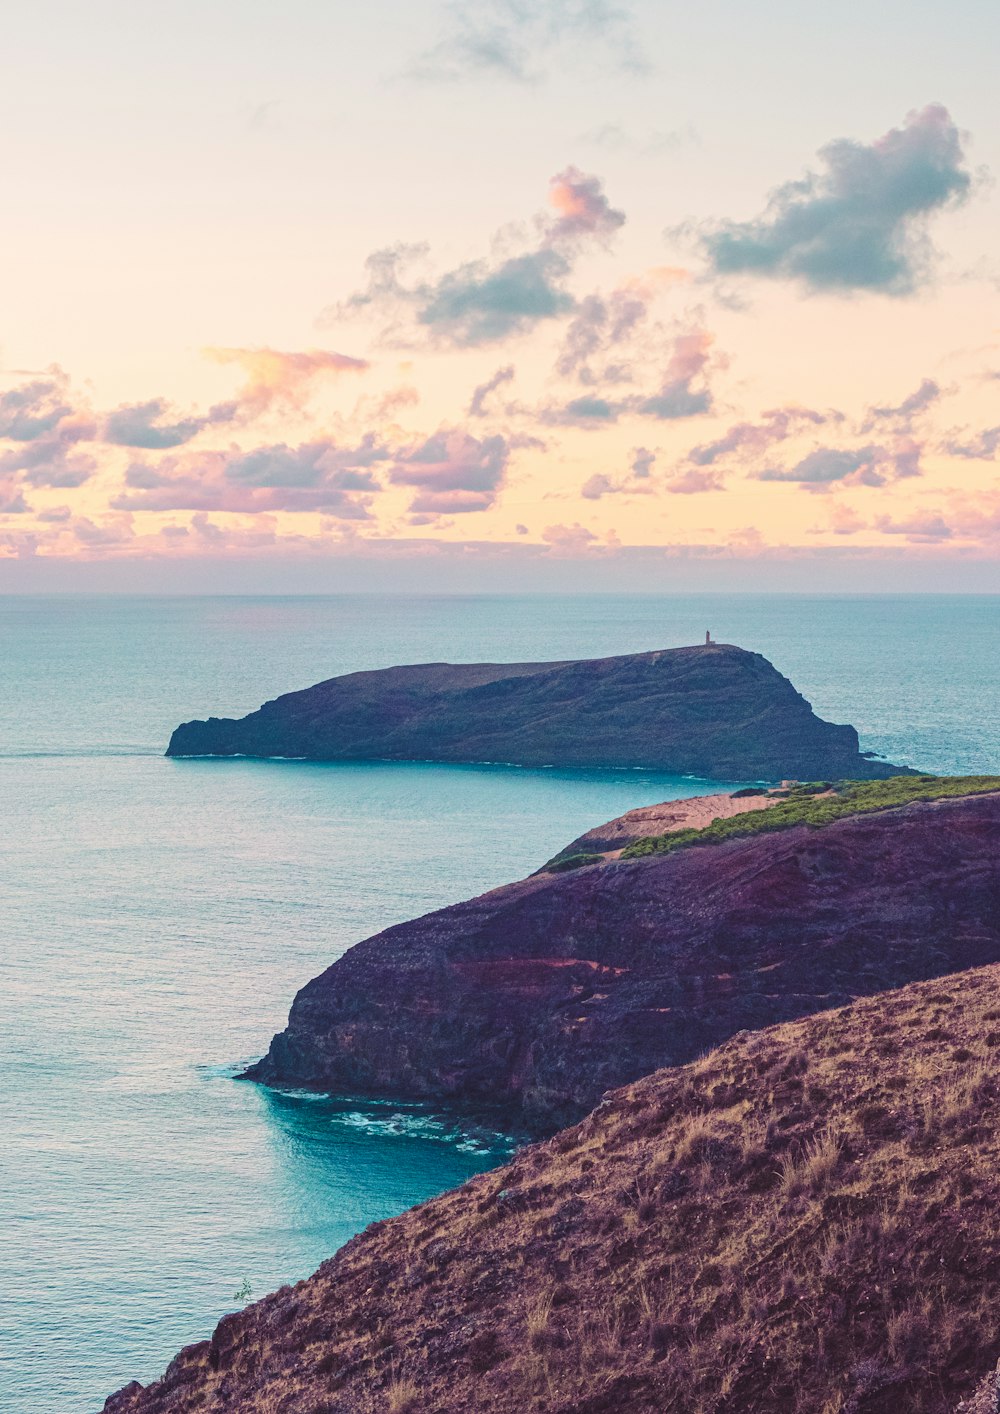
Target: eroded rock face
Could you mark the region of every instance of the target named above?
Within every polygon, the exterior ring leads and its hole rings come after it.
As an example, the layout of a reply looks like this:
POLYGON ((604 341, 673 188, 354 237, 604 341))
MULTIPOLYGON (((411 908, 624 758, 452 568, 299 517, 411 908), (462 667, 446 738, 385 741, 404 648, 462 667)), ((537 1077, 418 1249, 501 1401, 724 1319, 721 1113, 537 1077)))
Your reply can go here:
MULTIPOLYGON (((130 1385, 107 1403, 106 1414, 554 1414, 682 1414, 704 1409, 734 1414, 951 1414, 995 1365, 1000 1308, 1000 1069, 1000 967, 994 966, 860 1000, 850 1007, 739 1037, 687 1067, 659 1072, 613 1094, 577 1127, 520 1152, 510 1164, 361 1234, 309 1278, 223 1320, 210 1340, 190 1347, 146 1390, 130 1385)), ((990 1382, 965 1414, 996 1414, 995 1383, 990 1382)))
POLYGON ((971 1398, 958 1406, 957 1414, 1000 1414, 1000 1369, 989 1374, 971 1398))
POLYGON ((386 931, 354 947, 296 996, 287 1026, 249 1076, 268 1083, 318 1087, 340 1093, 439 1100, 488 1109, 533 1134, 547 1134, 582 1117, 607 1090, 663 1066, 682 1064, 738 1032, 805 1015, 901 984, 1000 960, 1000 794, 923 803, 838 821, 818 831, 802 827, 637 860, 606 863, 565 874, 539 875, 386 931))
POLYGON ((901 769, 862 757, 855 728, 821 721, 794 687, 762 656, 730 645, 714 645, 567 663, 449 665, 429 664, 350 674, 278 698, 241 720, 212 718, 183 724, 172 733, 168 756, 290 757, 323 760, 372 759, 509 763, 530 766, 595 767, 642 767, 723 780, 799 778, 880 779, 901 769))

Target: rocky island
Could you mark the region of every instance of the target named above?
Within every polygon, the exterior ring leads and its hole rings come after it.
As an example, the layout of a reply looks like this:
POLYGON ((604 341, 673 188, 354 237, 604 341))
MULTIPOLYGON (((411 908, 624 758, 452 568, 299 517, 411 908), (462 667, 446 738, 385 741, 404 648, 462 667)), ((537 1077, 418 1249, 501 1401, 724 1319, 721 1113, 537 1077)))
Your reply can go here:
POLYGON ((699 646, 572 662, 504 664, 427 664, 348 674, 277 698, 240 720, 216 718, 185 723, 173 731, 168 756, 283 757, 329 761, 376 759, 571 767, 639 767, 720 780, 777 780, 785 777, 881 779, 903 770, 860 753, 856 729, 818 719, 805 699, 762 655, 729 645, 710 643, 699 646))
MULTIPOLYGON (((1000 1345, 1000 1071, 1000 966, 906 987, 761 1032, 744 1032, 693 1064, 656 1073, 612 1094, 578 1126, 520 1152, 510 1164, 360 1234, 309 1278, 223 1319, 211 1337, 180 1352, 161 1379, 144 1388, 135 1381, 107 1400, 105 1414, 519 1414, 685 1414, 711 1410, 739 1414, 953 1414, 964 1397, 963 1414, 994 1414, 998 1383, 992 1372, 1000 1345)), ((959 934, 976 927, 956 918, 959 934)))
POLYGON ((297 994, 287 1026, 249 1076, 268 1083, 360 1095, 444 1101, 497 1112, 516 1128, 541 1136, 580 1119, 606 1091, 660 1067, 683 1064, 734 1034, 798 1017, 913 981, 1000 960, 1000 778, 904 777, 865 785, 801 787, 777 796, 717 797, 694 829, 700 802, 677 802, 631 814, 576 841, 537 875, 383 932, 354 947, 297 994))

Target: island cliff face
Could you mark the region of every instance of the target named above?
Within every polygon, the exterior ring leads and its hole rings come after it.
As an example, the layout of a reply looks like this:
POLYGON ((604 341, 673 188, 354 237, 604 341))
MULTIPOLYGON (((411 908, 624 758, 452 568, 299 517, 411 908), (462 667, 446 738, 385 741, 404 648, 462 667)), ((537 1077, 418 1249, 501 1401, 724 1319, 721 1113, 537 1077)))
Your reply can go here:
MULTIPOLYGON (((995 1365, 1000 1347, 1000 968, 995 966, 905 988, 760 1033, 742 1034, 690 1066, 656 1073, 612 1095, 577 1127, 519 1153, 509 1165, 362 1233, 306 1280, 222 1319, 212 1338, 182 1350, 160 1380, 144 1388, 134 1382, 106 1401, 105 1414, 695 1414, 950 1414, 995 1365)), ((990 1377, 965 1414, 995 1414, 998 1382, 990 1377)))
POLYGON ((819 830, 801 826, 673 852, 537 876, 396 927, 355 946, 296 996, 287 1026, 249 1076, 268 1083, 315 1087, 340 1093, 442 1100, 494 1110, 533 1134, 546 1134, 581 1118, 608 1090, 662 1066, 682 1064, 738 1032, 813 1013, 894 986, 1000 960, 1000 793, 923 802, 838 820, 819 830))
POLYGON ((861 756, 855 728, 821 721, 797 690, 763 656, 733 646, 709 645, 577 662, 513 664, 429 664, 350 674, 280 697, 244 718, 187 722, 174 731, 166 753, 171 756, 289 757, 331 761, 373 759, 575 767, 640 767, 725 780, 816 778, 880 779, 902 770, 861 756))

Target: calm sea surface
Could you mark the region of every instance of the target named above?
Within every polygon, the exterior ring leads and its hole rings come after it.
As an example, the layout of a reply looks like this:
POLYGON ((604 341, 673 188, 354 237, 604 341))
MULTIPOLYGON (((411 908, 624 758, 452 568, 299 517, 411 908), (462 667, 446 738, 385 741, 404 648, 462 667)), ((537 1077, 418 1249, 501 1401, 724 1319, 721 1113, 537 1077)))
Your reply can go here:
POLYGON ((305 1275, 354 1232, 500 1160, 504 1142, 468 1136, 437 1115, 269 1093, 230 1078, 283 1024, 294 991, 355 941, 378 929, 524 874, 585 828, 641 804, 702 791, 705 783, 640 772, 577 772, 431 766, 169 761, 161 756, 173 725, 195 716, 244 714, 269 697, 341 672, 405 662, 568 658, 673 646, 712 636, 764 652, 826 718, 858 725, 864 747, 934 771, 1000 771, 1000 598, 671 597, 198 599, 24 598, 0 599, 0 885, 3 923, 0 986, 2 1169, 0 1188, 0 1408, 7 1414, 90 1414, 127 1379, 155 1377, 180 1345, 207 1335, 245 1280, 255 1295, 305 1275))

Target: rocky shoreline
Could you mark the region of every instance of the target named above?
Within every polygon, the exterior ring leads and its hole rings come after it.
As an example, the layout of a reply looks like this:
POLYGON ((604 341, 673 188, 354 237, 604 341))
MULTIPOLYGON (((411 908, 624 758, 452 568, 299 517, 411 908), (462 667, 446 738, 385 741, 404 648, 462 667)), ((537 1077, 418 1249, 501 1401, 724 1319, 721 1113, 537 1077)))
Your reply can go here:
MULTIPOLYGON (((355 946, 296 995, 287 1026, 248 1077, 270 1084, 313 1087, 341 1093, 426 1100, 495 1111, 501 1121, 540 1136, 580 1119, 606 1091, 665 1065, 682 1064, 741 1029, 756 1029, 922 978, 1000 960, 1000 881, 996 865, 1000 794, 912 803, 880 814, 848 817, 819 830, 803 826, 648 858, 607 862, 566 872, 543 873, 387 930, 355 946)), ((662 827, 662 813, 648 811, 601 828, 605 841, 662 827)), ((677 829, 697 806, 677 809, 677 829)))

